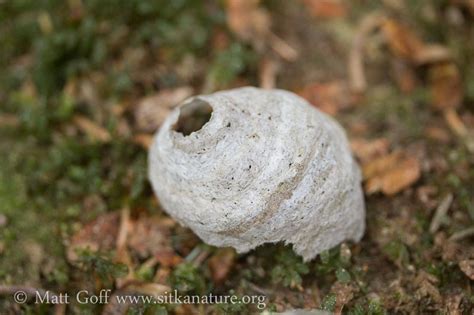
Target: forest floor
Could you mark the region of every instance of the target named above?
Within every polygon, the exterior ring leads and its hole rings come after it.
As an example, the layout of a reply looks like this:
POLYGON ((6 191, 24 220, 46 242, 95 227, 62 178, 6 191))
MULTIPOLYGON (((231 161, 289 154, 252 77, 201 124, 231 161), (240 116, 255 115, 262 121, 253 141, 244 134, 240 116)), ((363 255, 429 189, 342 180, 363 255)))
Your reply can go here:
POLYGON ((266 312, 279 312, 295 308, 318 309, 347 314, 473 314, 474 305, 474 3, 470 0, 370 1, 307 0, 295 1, 224 1, 60 0, 42 1, 0 1, 0 314, 243 314, 261 312, 257 304, 179 305, 79 304, 76 300, 66 305, 15 303, 11 295, 21 286, 25 291, 46 290, 74 295, 82 289, 96 295, 104 288, 116 294, 159 294, 176 289, 183 295, 204 294, 266 295, 266 312), (355 155, 362 167, 367 211, 367 229, 361 243, 344 243, 306 264, 284 244, 265 245, 245 254, 236 254, 233 249, 208 246, 162 211, 147 180, 147 149, 154 133, 172 107, 189 96, 246 85, 284 89, 296 92, 318 108, 334 117, 345 127, 355 155))

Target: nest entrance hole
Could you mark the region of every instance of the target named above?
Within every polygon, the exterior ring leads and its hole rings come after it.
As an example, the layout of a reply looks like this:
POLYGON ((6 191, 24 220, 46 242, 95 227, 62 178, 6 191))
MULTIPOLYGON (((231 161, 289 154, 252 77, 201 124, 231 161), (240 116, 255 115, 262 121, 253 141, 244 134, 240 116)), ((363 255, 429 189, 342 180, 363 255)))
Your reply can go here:
POLYGON ((210 120, 212 113, 213 109, 208 103, 201 99, 197 98, 184 105, 180 110, 180 114, 177 122, 172 129, 186 136, 187 136, 194 132, 198 131, 210 120))

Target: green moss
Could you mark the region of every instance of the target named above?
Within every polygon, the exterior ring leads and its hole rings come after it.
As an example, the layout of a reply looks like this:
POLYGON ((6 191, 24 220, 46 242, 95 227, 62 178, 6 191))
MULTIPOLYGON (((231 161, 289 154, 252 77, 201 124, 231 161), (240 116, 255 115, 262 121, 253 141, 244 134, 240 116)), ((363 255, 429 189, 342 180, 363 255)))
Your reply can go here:
POLYGON ((273 282, 282 284, 287 287, 295 287, 302 284, 302 276, 309 273, 309 268, 307 264, 303 263, 301 257, 297 256, 290 248, 284 247, 278 253, 276 257, 275 256, 276 261, 275 265, 271 271, 271 277, 273 282))
POLYGON ((211 82, 215 89, 224 88, 233 80, 246 69, 247 65, 253 63, 256 59, 255 54, 247 47, 239 43, 234 42, 225 50, 218 53, 211 67, 208 75, 211 82))
POLYGON ((182 293, 189 293, 193 292, 199 294, 204 294, 206 291, 206 282, 203 276, 201 271, 195 266, 191 263, 186 262, 180 264, 174 269, 172 274, 170 280, 172 287, 182 293))
POLYGON ((127 266, 121 263, 117 263, 113 262, 110 255, 106 253, 94 252, 87 250, 83 250, 78 253, 78 265, 84 270, 86 274, 93 276, 92 280, 99 278, 103 283, 105 287, 110 287, 113 283, 114 279, 125 276, 127 274, 128 270, 127 266))
POLYGON ((399 266, 406 266, 409 264, 410 260, 409 252, 406 245, 400 241, 398 240, 394 240, 392 241, 391 241, 383 247, 383 253, 394 263, 399 266))
POLYGON ((331 293, 324 297, 323 301, 322 302, 321 309, 325 311, 332 312, 336 309, 335 308, 337 301, 336 295, 331 293))

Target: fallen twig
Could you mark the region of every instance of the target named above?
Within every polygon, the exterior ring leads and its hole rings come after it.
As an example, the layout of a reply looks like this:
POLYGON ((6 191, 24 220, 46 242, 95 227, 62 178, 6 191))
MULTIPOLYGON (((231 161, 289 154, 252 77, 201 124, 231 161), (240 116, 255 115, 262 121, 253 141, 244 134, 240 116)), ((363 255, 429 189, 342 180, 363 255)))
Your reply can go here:
POLYGON ((470 228, 465 229, 455 233, 451 235, 452 236, 448 239, 452 241, 457 241, 473 235, 474 235, 474 227, 470 227, 470 228))
POLYGON ((123 278, 116 278, 117 287, 121 288, 127 280, 133 279, 133 265, 129 254, 127 249, 126 244, 128 233, 130 229, 130 211, 127 207, 121 210, 121 217, 120 226, 118 234, 116 243, 117 255, 117 259, 118 261, 127 265, 128 269, 128 274, 123 278))
POLYGON ((260 65, 259 77, 260 87, 266 89, 271 89, 275 88, 276 84, 276 77, 278 70, 278 65, 276 61, 274 59, 270 58, 263 58, 263 59, 260 65))
POLYGON ((297 50, 292 47, 282 39, 280 38, 276 35, 270 32, 269 37, 270 45, 273 50, 281 57, 287 61, 294 61, 297 59, 299 55, 297 50))
POLYGON ((93 121, 86 117, 81 115, 76 115, 73 117, 73 121, 77 127, 91 138, 98 141, 103 142, 108 142, 111 140, 111 136, 109 132, 104 128, 100 126, 93 121))
POLYGON ((464 143, 469 152, 474 153, 474 137, 472 131, 468 130, 455 109, 449 108, 443 112, 446 121, 449 127, 455 135, 459 137, 464 143))
POLYGON ((450 193, 448 195, 443 198, 436 210, 430 225, 430 232, 433 234, 438 230, 441 225, 442 221, 445 217, 452 203, 453 199, 453 195, 454 194, 450 193))
POLYGON ((349 84, 352 91, 356 93, 363 93, 367 87, 367 83, 365 75, 363 60, 363 52, 367 39, 368 35, 380 26, 383 20, 383 16, 378 12, 370 14, 363 19, 360 24, 353 39, 349 55, 348 67, 349 77, 349 84))

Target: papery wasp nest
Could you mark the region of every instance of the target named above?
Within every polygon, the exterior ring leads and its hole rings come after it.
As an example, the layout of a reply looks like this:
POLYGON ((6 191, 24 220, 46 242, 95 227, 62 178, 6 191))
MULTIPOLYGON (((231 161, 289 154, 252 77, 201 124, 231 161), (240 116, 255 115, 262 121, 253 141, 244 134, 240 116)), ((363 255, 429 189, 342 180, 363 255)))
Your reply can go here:
POLYGON ((154 190, 163 208, 180 223, 191 228, 206 243, 217 246, 232 246, 239 252, 246 252, 264 243, 284 242, 292 245, 295 252, 307 260, 345 240, 360 241, 365 228, 365 210, 359 168, 352 156, 344 131, 336 121, 310 105, 306 101, 292 93, 281 90, 264 90, 248 87, 193 97, 179 106, 168 116, 154 139, 149 155, 149 176, 154 190))

